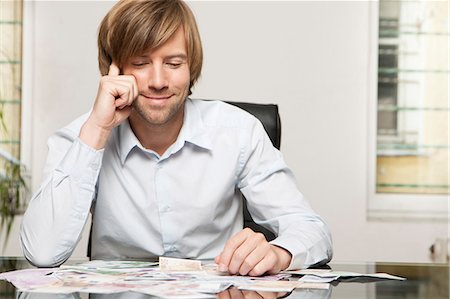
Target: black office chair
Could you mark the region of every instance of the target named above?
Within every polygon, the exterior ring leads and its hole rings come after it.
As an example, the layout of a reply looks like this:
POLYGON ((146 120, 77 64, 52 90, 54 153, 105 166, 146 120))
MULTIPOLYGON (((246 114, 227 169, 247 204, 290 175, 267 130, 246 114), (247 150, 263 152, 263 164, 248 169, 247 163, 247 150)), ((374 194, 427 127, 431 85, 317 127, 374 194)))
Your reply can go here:
MULTIPOLYGON (((280 149, 281 137, 281 122, 278 110, 278 106, 275 104, 262 104, 243 102, 235 102, 227 101, 225 102, 245 110, 260 120, 273 144, 278 149, 280 149)), ((269 242, 275 238, 274 233, 263 227, 255 223, 248 210, 245 198, 243 196, 244 204, 244 227, 248 227, 257 232, 262 232, 269 242)), ((87 255, 90 259, 91 255, 92 224, 88 242, 87 255)))
MULTIPOLYGON (((238 107, 248 112, 258 118, 263 125, 268 135, 271 140, 273 145, 278 149, 280 149, 281 137, 281 122, 278 110, 278 106, 275 104, 261 104, 242 102, 235 102, 225 101, 228 103, 238 107)), ((248 210, 245 198, 243 196, 244 200, 244 227, 248 227, 255 231, 263 233, 267 240, 270 241, 274 239, 275 237, 274 233, 263 227, 255 223, 253 219, 248 210)))

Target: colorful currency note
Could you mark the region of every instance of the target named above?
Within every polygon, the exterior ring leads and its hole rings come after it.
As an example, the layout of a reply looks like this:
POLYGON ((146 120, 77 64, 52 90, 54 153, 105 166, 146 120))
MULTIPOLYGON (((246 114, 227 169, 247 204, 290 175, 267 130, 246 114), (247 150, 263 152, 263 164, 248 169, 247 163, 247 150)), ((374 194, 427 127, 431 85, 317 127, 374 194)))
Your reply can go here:
POLYGON ((192 271, 203 271, 202 266, 200 261, 196 260, 181 259, 175 258, 164 257, 160 257, 159 260, 159 266, 161 271, 179 272, 192 271))

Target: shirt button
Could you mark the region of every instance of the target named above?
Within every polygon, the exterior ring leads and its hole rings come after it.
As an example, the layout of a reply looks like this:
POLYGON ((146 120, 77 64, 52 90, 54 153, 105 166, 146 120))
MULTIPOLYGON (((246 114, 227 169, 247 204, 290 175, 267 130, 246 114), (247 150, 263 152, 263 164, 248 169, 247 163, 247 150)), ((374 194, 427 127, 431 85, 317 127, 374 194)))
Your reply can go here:
POLYGON ((165 206, 162 208, 162 212, 165 212, 163 213, 168 212, 170 211, 170 207, 169 206, 165 206))

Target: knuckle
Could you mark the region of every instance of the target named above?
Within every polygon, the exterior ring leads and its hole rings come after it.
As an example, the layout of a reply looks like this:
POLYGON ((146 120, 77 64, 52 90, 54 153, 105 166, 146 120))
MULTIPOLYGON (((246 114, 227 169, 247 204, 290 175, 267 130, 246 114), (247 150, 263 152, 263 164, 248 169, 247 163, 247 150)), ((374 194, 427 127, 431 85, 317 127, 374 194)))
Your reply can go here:
POLYGON ((230 240, 227 240, 225 244, 225 248, 233 248, 235 243, 236 242, 232 239, 228 239, 230 240))
POLYGON ((244 261, 245 256, 242 252, 238 250, 238 251, 235 252, 234 257, 235 260, 240 262, 244 261))
POLYGON ((244 232, 248 234, 249 233, 253 233, 254 231, 248 227, 247 227, 243 229, 243 233, 244 232))
POLYGON ((255 236, 258 241, 266 241, 266 239, 264 235, 262 233, 258 232, 259 233, 255 233, 255 236))

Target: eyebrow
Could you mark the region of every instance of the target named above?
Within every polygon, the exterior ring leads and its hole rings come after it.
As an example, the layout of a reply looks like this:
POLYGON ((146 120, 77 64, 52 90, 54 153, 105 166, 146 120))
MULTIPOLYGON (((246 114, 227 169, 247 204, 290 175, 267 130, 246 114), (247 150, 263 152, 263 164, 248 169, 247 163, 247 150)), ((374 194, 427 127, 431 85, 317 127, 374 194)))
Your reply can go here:
POLYGON ((167 60, 180 58, 179 59, 185 60, 187 59, 187 55, 183 54, 174 54, 172 55, 166 56, 165 59, 167 60))

